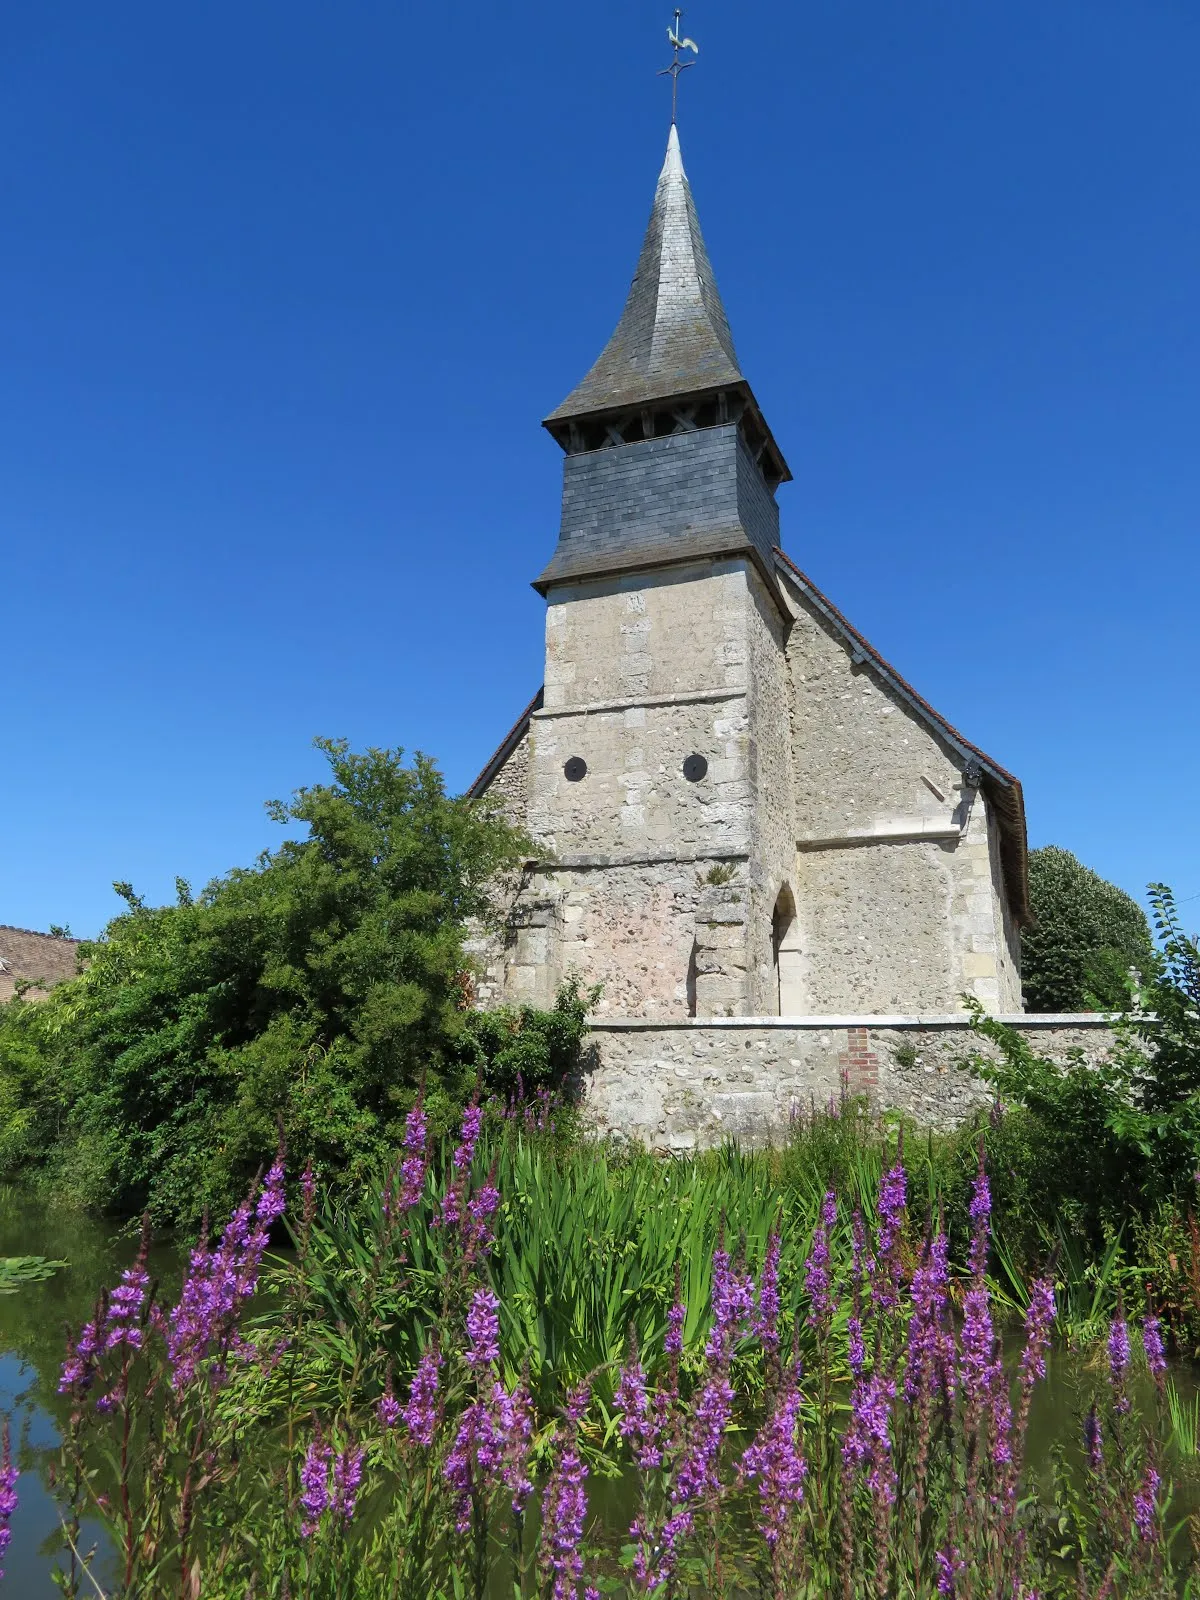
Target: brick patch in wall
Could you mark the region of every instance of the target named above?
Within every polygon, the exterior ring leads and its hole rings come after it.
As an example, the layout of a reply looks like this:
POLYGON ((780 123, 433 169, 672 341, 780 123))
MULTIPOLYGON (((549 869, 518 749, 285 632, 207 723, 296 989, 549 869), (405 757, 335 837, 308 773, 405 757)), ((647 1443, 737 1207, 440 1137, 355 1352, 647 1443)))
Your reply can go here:
POLYGON ((870 1031, 867 1027, 847 1027, 847 1050, 838 1057, 849 1092, 874 1095, 878 1088, 878 1064, 876 1055, 871 1048, 870 1031))

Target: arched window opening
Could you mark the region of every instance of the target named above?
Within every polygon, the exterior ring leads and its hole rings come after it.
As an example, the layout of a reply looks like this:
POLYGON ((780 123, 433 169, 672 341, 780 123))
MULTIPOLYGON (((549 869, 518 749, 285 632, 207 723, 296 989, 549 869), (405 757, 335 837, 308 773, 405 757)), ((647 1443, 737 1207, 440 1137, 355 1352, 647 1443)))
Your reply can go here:
POLYGON ((802 955, 795 901, 790 888, 785 884, 781 889, 773 912, 772 941, 774 980, 774 995, 778 1016, 803 1015, 802 970, 802 955))

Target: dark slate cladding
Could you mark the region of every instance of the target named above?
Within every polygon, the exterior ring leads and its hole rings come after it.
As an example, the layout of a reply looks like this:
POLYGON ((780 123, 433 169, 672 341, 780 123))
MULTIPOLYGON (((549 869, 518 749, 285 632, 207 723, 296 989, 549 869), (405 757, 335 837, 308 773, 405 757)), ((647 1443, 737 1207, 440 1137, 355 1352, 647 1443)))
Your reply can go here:
POLYGON ((554 557, 534 585, 544 593, 552 585, 587 577, 706 557, 750 554, 769 575, 774 569, 774 551, 779 542, 778 507, 733 423, 570 456, 564 460, 564 483, 559 541, 554 557))
POLYGON ((718 292, 682 162, 676 129, 672 126, 667 150, 634 279, 619 323, 598 359, 583 380, 548 418, 548 423, 593 412, 645 404, 658 399, 743 384, 728 320, 718 292))

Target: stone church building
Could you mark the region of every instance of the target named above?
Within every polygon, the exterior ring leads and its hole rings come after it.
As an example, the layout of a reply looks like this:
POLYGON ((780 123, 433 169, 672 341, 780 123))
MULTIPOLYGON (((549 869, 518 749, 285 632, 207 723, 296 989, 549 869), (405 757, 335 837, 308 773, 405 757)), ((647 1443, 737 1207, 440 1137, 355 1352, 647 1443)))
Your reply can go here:
POLYGON ((506 935, 478 947, 484 1000, 548 1005, 568 974, 598 985, 594 1100, 615 1117, 670 1143, 776 1121, 797 1097, 823 1091, 848 1070, 877 1087, 880 1053, 871 1029, 964 1027, 964 994, 994 1013, 1020 1014, 1020 929, 1028 914, 1025 816, 1020 782, 939 715, 781 550, 777 494, 791 473, 742 370, 699 226, 673 126, 632 286, 616 329, 590 370, 544 423, 565 454, 559 541, 534 586, 546 597, 545 682, 489 761, 470 792, 497 795, 544 852, 528 865, 513 898, 506 935))

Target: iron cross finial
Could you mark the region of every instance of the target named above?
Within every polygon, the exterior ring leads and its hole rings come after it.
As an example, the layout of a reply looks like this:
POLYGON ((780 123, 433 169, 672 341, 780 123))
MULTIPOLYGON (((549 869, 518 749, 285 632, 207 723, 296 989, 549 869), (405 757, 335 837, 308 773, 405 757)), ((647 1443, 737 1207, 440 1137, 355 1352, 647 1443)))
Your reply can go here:
POLYGON ((698 54, 698 47, 692 39, 682 36, 680 24, 683 10, 677 7, 674 11, 674 24, 667 29, 669 43, 673 46, 674 57, 673 62, 666 68, 659 71, 657 76, 669 75, 672 79, 672 126, 677 121, 677 100, 678 80, 681 73, 696 63, 689 61, 680 61, 680 50, 691 50, 694 55, 698 54))

